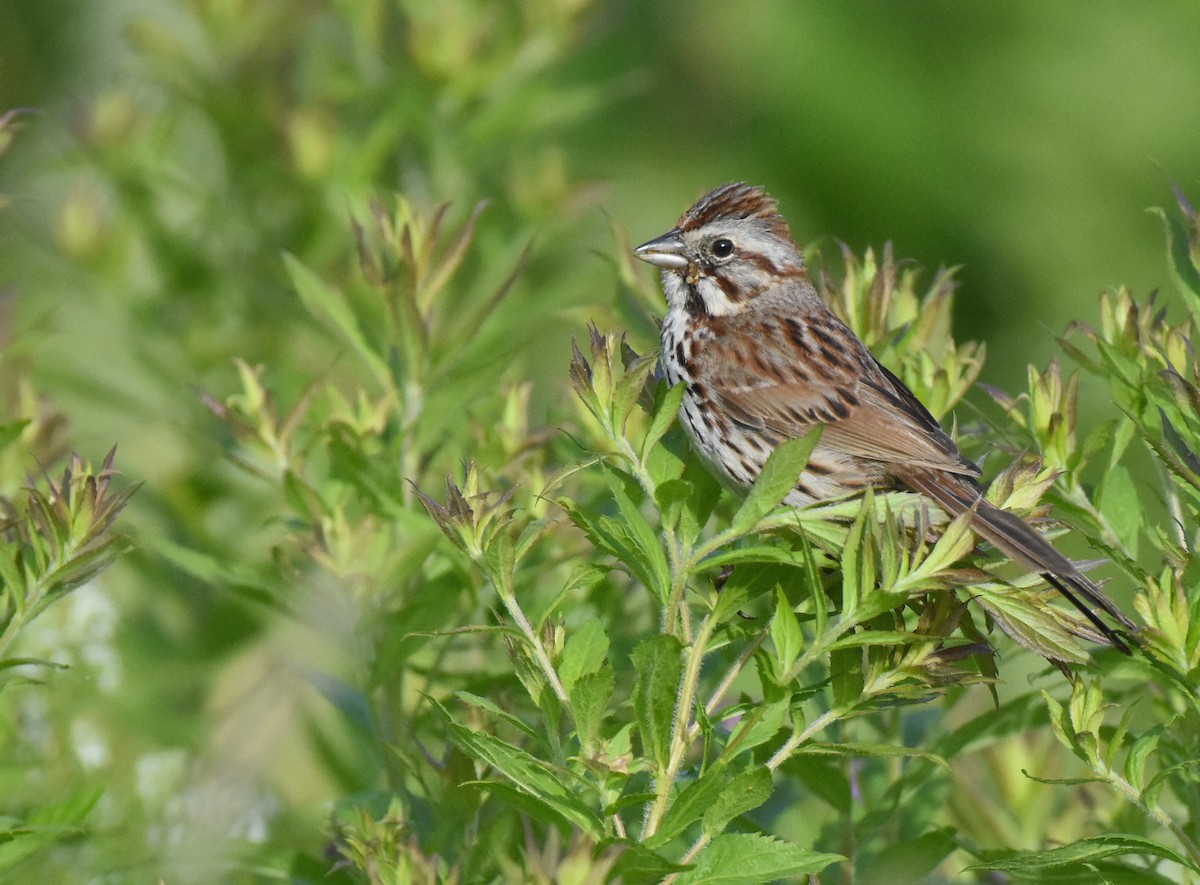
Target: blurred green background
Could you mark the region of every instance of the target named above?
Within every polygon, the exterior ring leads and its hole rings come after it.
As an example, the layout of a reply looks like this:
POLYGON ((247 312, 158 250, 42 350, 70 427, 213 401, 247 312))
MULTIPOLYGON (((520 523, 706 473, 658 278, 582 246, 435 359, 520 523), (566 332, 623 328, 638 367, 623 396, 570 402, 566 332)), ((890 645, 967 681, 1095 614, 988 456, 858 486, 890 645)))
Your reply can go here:
MULTIPOLYGON (((63 653, 92 681, 59 680, 52 689, 54 709, 71 711, 56 776, 67 782, 80 771, 117 771, 140 795, 145 819, 108 826, 144 826, 192 861, 233 840, 261 840, 260 820, 294 820, 308 845, 336 779, 294 744, 315 717, 296 670, 348 667, 340 644, 265 614, 231 586, 201 580, 178 563, 184 548, 269 570, 269 546, 282 533, 279 501, 223 460, 227 434, 200 402, 203 391, 223 398, 236 388, 235 357, 260 364, 286 403, 313 379, 347 372, 340 348, 303 312, 284 267, 284 252, 334 279, 354 265, 350 218, 362 218, 371 199, 401 192, 423 207, 449 201, 458 224, 477 200, 490 199, 467 270, 480 292, 496 287, 531 241, 530 261, 511 298, 526 318, 520 333, 490 339, 497 376, 534 379, 539 414, 561 414, 571 342, 592 318, 606 328, 630 324, 638 348, 650 346, 652 327, 620 298, 609 217, 636 242, 664 232, 697 195, 728 179, 762 183, 778 198, 798 240, 828 250, 884 245, 928 269, 961 264, 956 335, 987 342, 986 382, 1021 388, 1027 362, 1045 366, 1069 321, 1094 322, 1097 292, 1125 283, 1140 296, 1168 284, 1160 222, 1143 210, 1172 202, 1171 183, 1200 194, 1200 6, 1190 0, 1149 4, 1004 2, 618 2, 614 0, 372 0, 339 2, 248 0, 0 0, 0 110, 26 108, 17 137, 0 164, 0 337, 10 375, 19 371, 70 421, 70 445, 96 459, 114 443, 127 480, 145 483, 127 517, 138 548, 106 577, 91 614, 39 639, 46 654, 63 653), (91 736, 106 749, 98 761, 78 754, 91 736), (172 825, 188 828, 184 846, 162 834, 172 825)), ((331 633, 350 632, 336 611, 310 615, 331 633)), ((461 457, 447 450, 430 474, 461 457)))
MULTIPOLYGON (((1200 9, 1185 0, 1135 9, 1116 0, 1077 5, 1024 2, 755 2, 736 8, 717 2, 677 3, 597 2, 583 21, 576 52, 541 75, 574 86, 575 103, 539 111, 560 116, 552 130, 521 158, 524 176, 537 180, 552 165, 561 175, 599 185, 584 213, 594 222, 599 204, 638 238, 659 233, 703 190, 732 178, 762 183, 778 197, 801 243, 843 241, 857 250, 892 240, 898 253, 925 266, 962 265, 958 335, 986 339, 991 356, 985 377, 1010 387, 1023 379, 1025 362, 1043 363, 1056 352, 1053 338, 1072 320, 1090 320, 1097 291, 1124 283, 1140 294, 1165 284, 1159 225, 1143 209, 1169 203, 1172 181, 1189 191, 1200 177, 1200 52, 1200 9)), ((73 187, 72 140, 89 101, 121 91, 156 114, 165 72, 145 50, 161 27, 188 52, 223 35, 197 34, 190 8, 212 8, 234 17, 241 3, 27 2, 0 2, 0 107, 36 107, 38 114, 0 175, 20 205, 4 221, 9 237, 57 211, 73 187)), ((214 164, 244 162, 197 134, 194 144, 159 144, 157 150, 187 152, 181 173, 201 179, 214 164)), ((245 63, 307 67, 306 78, 336 77, 316 59, 281 58, 291 36, 284 29, 245 63)), ((30 300, 50 302, 44 264, 5 275, 30 300)), ((502 194, 477 192, 462 181, 442 180, 432 198, 473 201, 502 194)), ((351 184, 404 188, 403 161, 378 164, 376 180, 351 184)), ((451 30, 468 2, 426 4, 428 18, 443 17, 451 30)), ((382 113, 393 96, 378 94, 356 101, 360 113, 382 113)), ((266 3, 268 9, 296 8, 295 27, 324 4, 266 3)), ((203 63, 219 67, 228 48, 208 43, 203 63)), ((596 271, 592 258, 568 255, 583 275, 596 271)), ((242 145, 247 152, 280 150, 278 142, 242 145)), ((453 136, 487 142, 486 122, 478 130, 453 136)), ((238 71, 211 71, 235 89, 238 71)), ((5 268, 21 267, 31 258, 7 254, 5 268)), ((454 83, 446 79, 444 100, 453 102, 454 83)), ((87 288, 87 278, 71 280, 70 290, 87 288)), ((79 355, 82 342, 73 341, 63 350, 79 355)), ((246 289, 264 288, 263 280, 246 280, 246 289)), ((595 249, 606 246, 597 223, 595 249)))

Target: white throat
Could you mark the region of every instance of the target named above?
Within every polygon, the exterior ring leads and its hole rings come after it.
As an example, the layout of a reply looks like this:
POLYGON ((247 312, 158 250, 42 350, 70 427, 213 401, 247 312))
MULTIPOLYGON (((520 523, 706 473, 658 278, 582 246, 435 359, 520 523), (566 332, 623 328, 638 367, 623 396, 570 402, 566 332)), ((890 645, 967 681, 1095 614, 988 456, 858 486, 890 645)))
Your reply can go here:
POLYGON ((684 271, 664 270, 662 275, 664 291, 670 310, 686 311, 691 289, 685 279, 684 275, 696 280, 694 287, 708 316, 726 316, 739 312, 743 306, 730 300, 716 282, 706 277, 696 277, 693 271, 689 269, 684 271))

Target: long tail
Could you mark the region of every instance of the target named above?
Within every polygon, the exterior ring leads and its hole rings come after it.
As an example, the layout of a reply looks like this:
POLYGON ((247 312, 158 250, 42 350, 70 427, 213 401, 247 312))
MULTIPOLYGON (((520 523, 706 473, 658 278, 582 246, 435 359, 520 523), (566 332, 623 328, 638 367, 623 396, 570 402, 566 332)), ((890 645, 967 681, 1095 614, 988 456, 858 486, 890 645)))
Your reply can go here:
POLYGON ((930 470, 914 470, 901 477, 905 483, 934 501, 953 517, 974 509, 972 524, 974 531, 1018 563, 1040 574, 1095 626, 1111 645, 1126 654, 1131 654, 1129 646, 1102 618, 1096 607, 1101 609, 1129 631, 1136 632, 1137 627, 1109 598, 1068 559, 1060 553, 1035 530, 1020 518, 996 507, 983 497, 983 490, 969 478, 930 470))

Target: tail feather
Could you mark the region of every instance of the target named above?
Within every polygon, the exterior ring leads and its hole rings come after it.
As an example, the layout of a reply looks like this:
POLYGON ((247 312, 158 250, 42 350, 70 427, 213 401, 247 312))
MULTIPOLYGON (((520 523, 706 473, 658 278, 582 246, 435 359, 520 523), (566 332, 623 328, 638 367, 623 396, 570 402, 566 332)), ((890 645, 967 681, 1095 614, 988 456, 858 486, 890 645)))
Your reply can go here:
POLYGON ((1126 654, 1131 654, 1128 644, 1102 619, 1097 606, 1130 632, 1138 628, 1104 593, 1071 562, 1022 519, 998 508, 984 498, 982 489, 968 478, 922 470, 905 474, 903 481, 917 491, 929 497, 953 517, 973 510, 972 527, 975 532, 1018 563, 1040 574, 1095 626, 1114 647, 1126 654))

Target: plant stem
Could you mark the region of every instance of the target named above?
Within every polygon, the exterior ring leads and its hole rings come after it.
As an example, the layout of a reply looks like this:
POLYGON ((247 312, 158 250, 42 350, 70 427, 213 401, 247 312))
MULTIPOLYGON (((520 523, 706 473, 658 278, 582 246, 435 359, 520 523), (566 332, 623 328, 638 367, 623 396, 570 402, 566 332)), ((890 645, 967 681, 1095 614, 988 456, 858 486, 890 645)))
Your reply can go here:
POLYGON ((1097 771, 1133 804, 1140 808, 1149 816, 1174 835, 1196 866, 1200 869, 1200 848, 1170 816, 1155 804, 1148 804, 1139 790, 1122 776, 1104 767, 1092 767, 1097 771))
MULTIPOLYGON (((706 715, 712 716, 723 698, 745 666, 765 641, 767 633, 763 630, 755 637, 735 663, 729 669, 705 706, 706 715)), ((693 723, 690 737, 694 738, 699 728, 699 723, 693 723)))
POLYGON ((771 757, 766 764, 768 769, 773 771, 789 758, 795 750, 815 735, 844 716, 847 711, 835 708, 827 711, 809 724, 803 731, 793 734, 771 757))
POLYGON ((902 672, 890 671, 871 679, 865 683, 857 699, 847 704, 832 708, 824 713, 807 726, 804 730, 793 735, 768 760, 767 767, 773 771, 793 754, 796 750, 813 736, 835 722, 846 717, 857 707, 866 700, 891 689, 904 677, 902 672))
MULTIPOLYGON (((694 560, 686 546, 680 543, 674 526, 661 522, 672 582, 665 609, 662 626, 663 632, 672 632, 679 613, 679 606, 686 588, 686 578, 692 568, 694 560)), ((651 500, 655 500, 656 485, 643 462, 637 455, 628 439, 607 429, 611 438, 617 445, 643 490, 651 500)), ((685 642, 690 642, 691 625, 684 619, 680 620, 685 642)))
POLYGON ((510 588, 498 588, 500 596, 509 614, 516 622, 528 641, 537 662, 559 701, 569 706, 569 698, 550 660, 540 639, 517 602, 510 588))
POLYGON ((691 743, 690 730, 692 711, 698 685, 700 672, 707 645, 716 626, 716 620, 710 616, 703 620, 694 643, 688 647, 686 664, 680 686, 672 729, 672 745, 667 767, 657 780, 655 787, 656 796, 642 829, 641 840, 647 839, 657 831, 668 806, 671 789, 691 743))

